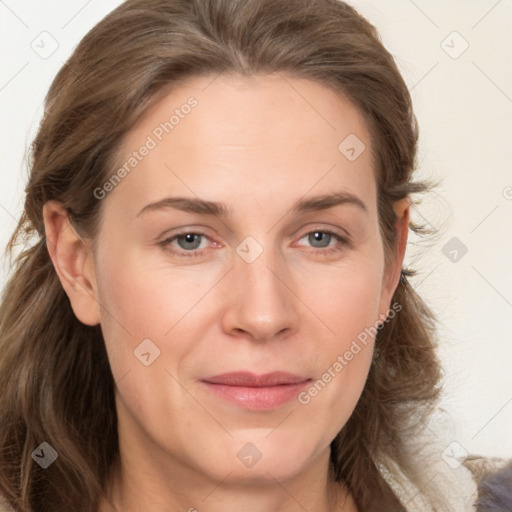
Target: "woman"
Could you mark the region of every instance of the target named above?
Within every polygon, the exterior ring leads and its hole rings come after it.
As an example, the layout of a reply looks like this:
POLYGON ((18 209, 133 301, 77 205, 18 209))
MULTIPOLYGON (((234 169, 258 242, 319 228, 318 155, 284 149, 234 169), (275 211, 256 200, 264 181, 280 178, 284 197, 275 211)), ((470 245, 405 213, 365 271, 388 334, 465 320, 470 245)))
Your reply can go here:
POLYGON ((90 31, 58 74, 48 94, 44 118, 35 139, 24 213, 8 247, 35 235, 35 242, 21 253, 4 294, 1 311, 0 492, 11 509, 25 511, 240 510, 380 511, 415 510, 470 510, 477 499, 477 486, 466 466, 447 464, 423 427, 439 397, 440 366, 435 351, 435 320, 406 280, 414 271, 402 268, 409 226, 411 194, 428 190, 429 184, 412 181, 417 132, 408 89, 373 27, 346 4, 333 0, 128 0, 90 31))

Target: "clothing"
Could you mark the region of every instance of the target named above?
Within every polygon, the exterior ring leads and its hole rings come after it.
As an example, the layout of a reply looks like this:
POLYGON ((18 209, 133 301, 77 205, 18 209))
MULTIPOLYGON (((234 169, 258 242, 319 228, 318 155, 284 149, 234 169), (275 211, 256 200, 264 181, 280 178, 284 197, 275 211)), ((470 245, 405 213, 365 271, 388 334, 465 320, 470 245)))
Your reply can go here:
MULTIPOLYGON (((451 467, 457 464, 448 465, 440 455, 437 461, 431 461, 429 468, 434 475, 425 479, 427 484, 435 483, 440 497, 449 503, 448 508, 440 504, 438 509, 433 509, 425 493, 413 484, 404 476, 400 478, 393 478, 387 475, 386 480, 403 505, 406 512, 430 512, 434 510, 438 512, 475 512, 478 499, 478 484, 488 475, 499 471, 512 462, 511 460, 496 458, 487 458, 473 455, 464 460, 457 468, 451 467)), ((512 510, 512 501, 505 510, 500 508, 501 512, 512 510)))
POLYGON ((428 493, 423 486, 418 487, 403 475, 399 477, 386 477, 388 483, 393 490, 403 506, 406 512, 428 512, 432 511, 441 512, 474 512, 474 505, 477 500, 477 484, 469 469, 462 465, 455 472, 441 458, 439 463, 430 467, 434 474, 427 479, 425 485, 431 487, 434 483, 440 489, 437 493, 432 490, 428 493), (433 504, 431 499, 437 499, 437 503, 433 504))
POLYGON ((479 488, 479 497, 477 507, 477 512, 512 512, 512 463, 508 463, 506 467, 502 468, 500 471, 491 473, 485 476, 480 483, 479 488))

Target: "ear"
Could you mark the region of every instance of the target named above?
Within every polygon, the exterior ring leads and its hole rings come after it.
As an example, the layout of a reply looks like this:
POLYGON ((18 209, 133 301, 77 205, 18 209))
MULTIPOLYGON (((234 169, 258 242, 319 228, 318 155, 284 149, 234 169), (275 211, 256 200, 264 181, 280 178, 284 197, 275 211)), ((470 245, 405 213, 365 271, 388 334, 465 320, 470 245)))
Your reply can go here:
POLYGON ((93 256, 89 241, 81 238, 78 234, 70 221, 68 213, 62 203, 55 201, 48 201, 43 207, 43 215, 46 234, 48 251, 60 281, 69 299, 75 315, 82 323, 92 326, 97 325, 100 321, 100 307, 98 301, 93 256))
POLYGON ((393 295, 398 285, 401 275, 402 266, 405 254, 408 236, 410 213, 410 205, 409 198, 407 197, 395 202, 393 206, 396 216, 396 221, 395 226, 397 233, 395 251, 392 259, 385 270, 382 286, 381 297, 379 312, 379 318, 384 321, 390 308, 393 295))

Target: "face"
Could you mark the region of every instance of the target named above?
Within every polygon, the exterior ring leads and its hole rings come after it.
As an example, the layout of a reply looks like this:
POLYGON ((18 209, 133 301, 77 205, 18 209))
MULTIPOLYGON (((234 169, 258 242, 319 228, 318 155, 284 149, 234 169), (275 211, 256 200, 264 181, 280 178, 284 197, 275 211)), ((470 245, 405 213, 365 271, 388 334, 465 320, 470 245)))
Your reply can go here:
POLYGON ((378 222, 376 185, 372 166, 370 136, 365 121, 352 104, 314 81, 271 75, 250 79, 228 76, 195 78, 171 92, 164 92, 125 137, 114 172, 119 177, 96 192, 102 203, 102 220, 91 264, 94 302, 74 306, 76 316, 100 321, 114 377, 121 441, 138 460, 158 461, 159 467, 206 475, 216 479, 264 480, 289 478, 328 454, 329 445, 350 416, 362 392, 372 359, 374 326, 387 315, 396 282, 385 271, 383 245, 378 222))

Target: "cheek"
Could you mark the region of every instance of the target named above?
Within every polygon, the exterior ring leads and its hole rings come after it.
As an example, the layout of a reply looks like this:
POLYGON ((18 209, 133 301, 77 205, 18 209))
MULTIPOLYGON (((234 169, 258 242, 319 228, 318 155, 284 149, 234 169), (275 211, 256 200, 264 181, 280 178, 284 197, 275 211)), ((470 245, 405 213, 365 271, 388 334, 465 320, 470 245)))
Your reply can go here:
POLYGON ((197 321, 197 315, 207 309, 210 318, 215 317, 210 300, 202 300, 214 286, 219 276, 212 272, 201 271, 193 272, 170 268, 149 263, 135 251, 116 251, 114 247, 104 250, 108 257, 101 258, 97 266, 98 292, 101 306, 101 326, 113 374, 116 380, 127 373, 150 386, 154 386, 147 379, 150 374, 158 381, 162 376, 155 376, 157 371, 166 377, 162 372, 163 367, 173 374, 180 373, 194 351, 199 350, 197 340, 204 338, 208 321, 197 321))
POLYGON ((325 318, 334 335, 325 337, 322 345, 323 357, 322 373, 319 377, 325 382, 342 392, 344 396, 353 394, 357 395, 362 388, 372 359, 374 340, 376 334, 379 299, 374 282, 365 283, 358 280, 359 288, 353 283, 346 282, 347 287, 342 286, 336 291, 337 300, 332 299, 323 309, 325 318))
POLYGON ((101 304, 104 309, 102 313, 102 325, 108 326, 109 329, 121 329, 132 337, 154 335, 165 326, 159 326, 157 320, 164 306, 155 294, 155 286, 138 272, 134 271, 130 265, 119 261, 117 265, 106 265, 103 269, 102 276, 98 288, 101 304))
POLYGON ((363 390, 371 364, 378 317, 383 267, 377 257, 368 256, 343 267, 331 268, 328 274, 317 273, 314 286, 310 285, 305 291, 305 295, 312 310, 318 311, 320 320, 329 328, 319 341, 318 347, 320 354, 316 380, 299 397, 299 402, 315 416, 321 424, 328 426, 325 435, 325 440, 335 436, 350 416, 363 390))
MULTIPOLYGON (((113 250, 109 253, 107 247, 108 257, 101 258, 97 266, 98 286, 98 294, 101 307, 101 326, 114 378, 119 378, 128 371, 140 371, 146 367, 141 362, 148 358, 141 355, 150 352, 150 361, 156 361, 165 349, 162 345, 163 334, 171 328, 174 321, 172 309, 163 299, 161 291, 163 287, 150 275, 141 271, 140 266, 124 251, 122 255, 113 250), (141 347, 139 355, 138 347, 141 347)), ((172 296, 174 291, 167 289, 166 296, 172 296)))
POLYGON ((153 336, 161 338, 186 311, 198 295, 197 284, 193 282, 193 276, 185 277, 177 271, 170 273, 168 269, 160 267, 127 242, 123 244, 114 241, 103 247, 103 255, 98 258, 97 270, 98 280, 98 291, 101 303, 104 308, 102 322, 111 329, 122 329, 134 337, 148 337, 153 336))
MULTIPOLYGON (((178 376, 182 363, 194 348, 190 341, 195 338, 196 331, 183 333, 182 324, 192 327, 186 320, 186 313, 197 299, 198 291, 193 288, 183 287, 179 280, 163 279, 162 274, 153 268, 144 268, 135 260, 116 258, 113 253, 110 260, 104 260, 99 273, 101 283, 98 288, 102 309, 101 325, 112 373, 117 386, 117 399, 121 401, 123 411, 130 411, 141 429, 157 432, 165 422, 165 413, 169 403, 176 404, 175 409, 183 402, 182 390, 175 383, 172 376, 178 376)), ((124 413, 124 421, 128 421, 124 413)))
POLYGON ((383 267, 379 259, 371 255, 355 257, 341 265, 328 267, 318 270, 308 278, 301 277, 300 289, 307 305, 330 330, 334 344, 339 349, 349 340, 355 337, 363 330, 368 327, 373 326, 378 318, 382 286, 382 277, 383 267))

